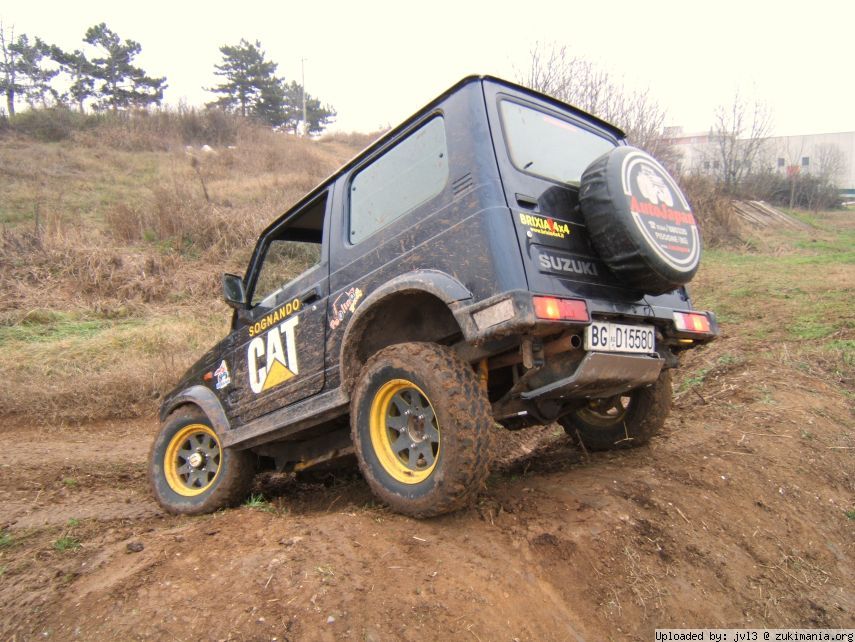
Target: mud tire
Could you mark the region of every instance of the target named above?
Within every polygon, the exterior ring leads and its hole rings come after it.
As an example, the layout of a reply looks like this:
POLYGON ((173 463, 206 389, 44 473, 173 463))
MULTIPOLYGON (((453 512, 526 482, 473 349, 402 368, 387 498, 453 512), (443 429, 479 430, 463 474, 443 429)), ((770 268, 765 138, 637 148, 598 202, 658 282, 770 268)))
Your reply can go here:
POLYGON ((362 369, 351 396, 351 433, 360 470, 375 495, 397 512, 419 518, 435 516, 459 509, 471 503, 482 488, 489 473, 494 427, 489 402, 474 371, 448 348, 430 343, 404 343, 384 348, 369 359, 362 369), (371 437, 371 412, 374 399, 388 383, 396 380, 405 380, 414 384, 424 393, 438 421, 439 447, 434 468, 425 479, 416 483, 403 483, 394 478, 383 465, 371 437))
POLYGON ((172 514, 195 515, 213 512, 219 509, 239 504, 249 492, 256 471, 257 457, 249 451, 238 451, 221 447, 220 470, 210 487, 200 494, 192 496, 184 496, 174 491, 167 480, 164 461, 170 443, 176 435, 186 427, 196 424, 213 428, 206 415, 197 409, 182 408, 173 413, 166 419, 151 448, 149 459, 148 476, 150 487, 157 501, 164 510, 172 514))
POLYGON ((598 451, 633 448, 646 444, 662 427, 670 412, 672 401, 672 383, 671 370, 664 370, 654 384, 631 391, 629 395, 629 402, 623 415, 617 417, 611 422, 604 420, 595 420, 590 410, 583 409, 562 417, 559 421, 566 433, 587 450, 598 451))

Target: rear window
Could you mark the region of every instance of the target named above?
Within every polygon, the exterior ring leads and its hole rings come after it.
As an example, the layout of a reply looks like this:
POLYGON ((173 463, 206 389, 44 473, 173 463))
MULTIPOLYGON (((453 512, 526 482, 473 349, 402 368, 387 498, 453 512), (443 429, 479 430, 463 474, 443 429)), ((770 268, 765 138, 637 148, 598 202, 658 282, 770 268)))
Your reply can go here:
POLYGON ((555 181, 578 186, 583 172, 593 160, 616 146, 614 142, 570 122, 517 103, 504 100, 499 105, 506 143, 512 163, 519 170, 555 181))
POLYGON ((442 192, 449 176, 448 155, 443 117, 436 117, 409 136, 356 175, 351 184, 350 193, 350 242, 355 244, 442 192))

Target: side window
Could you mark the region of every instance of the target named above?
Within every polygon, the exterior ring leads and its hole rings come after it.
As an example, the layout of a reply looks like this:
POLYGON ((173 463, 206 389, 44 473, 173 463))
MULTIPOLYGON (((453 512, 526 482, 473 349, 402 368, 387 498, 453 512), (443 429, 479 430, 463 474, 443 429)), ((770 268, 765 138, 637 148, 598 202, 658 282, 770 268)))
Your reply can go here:
POLYGON ((277 300, 277 294, 289 283, 297 277, 320 263, 326 204, 326 194, 276 229, 263 241, 266 245, 264 258, 257 274, 251 298, 251 306, 274 307, 282 302, 277 300))
POLYGON ((443 117, 436 117, 409 136, 353 177, 350 188, 350 222, 349 239, 351 243, 356 244, 441 192, 446 184, 449 176, 448 155, 443 117))

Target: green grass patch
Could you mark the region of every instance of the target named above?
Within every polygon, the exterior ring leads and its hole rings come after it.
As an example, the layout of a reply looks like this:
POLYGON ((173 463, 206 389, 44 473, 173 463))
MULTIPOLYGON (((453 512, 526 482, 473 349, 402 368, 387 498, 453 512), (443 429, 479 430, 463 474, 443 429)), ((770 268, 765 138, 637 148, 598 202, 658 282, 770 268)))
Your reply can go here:
POLYGON ((26 321, 20 324, 9 326, 0 326, 0 347, 15 342, 31 343, 35 342, 54 341, 70 338, 88 338, 92 337, 111 325, 113 322, 102 320, 77 320, 67 315, 63 315, 60 319, 49 323, 31 323, 26 321))
POLYGON ((789 334, 796 338, 806 340, 814 340, 826 337, 833 333, 835 329, 833 325, 825 322, 818 321, 814 318, 800 317, 788 328, 789 334))
POLYGON ((703 368, 694 375, 683 380, 679 387, 679 392, 684 392, 703 383, 706 377, 713 368, 703 368))
POLYGON ((855 340, 845 339, 838 340, 833 340, 828 342, 825 347, 829 350, 833 352, 839 353, 844 363, 851 365, 855 365, 855 340))
POLYGON ((54 549, 61 552, 65 552, 79 549, 81 545, 80 541, 76 538, 68 535, 65 535, 56 540, 53 544, 54 549))
POLYGON ((792 217, 815 228, 819 228, 820 229, 824 227, 824 222, 811 212, 786 208, 778 208, 782 211, 792 217))
POLYGON ((848 265, 855 263, 855 250, 851 249, 855 243, 849 243, 847 247, 842 247, 838 250, 815 254, 796 252, 789 254, 776 255, 745 253, 721 250, 708 250, 703 258, 705 262, 739 268, 750 268, 754 270, 762 270, 772 274, 780 268, 814 265, 818 266, 835 264, 848 265))
POLYGON ((248 508, 265 512, 275 512, 275 507, 268 501, 265 498, 262 494, 253 494, 248 498, 247 498, 243 505, 248 508))
POLYGON ((845 512, 846 517, 850 520, 855 520, 855 509, 853 509, 845 512))
POLYGON ((0 549, 7 548, 11 547, 14 543, 14 539, 8 532, 4 531, 0 531, 0 549))

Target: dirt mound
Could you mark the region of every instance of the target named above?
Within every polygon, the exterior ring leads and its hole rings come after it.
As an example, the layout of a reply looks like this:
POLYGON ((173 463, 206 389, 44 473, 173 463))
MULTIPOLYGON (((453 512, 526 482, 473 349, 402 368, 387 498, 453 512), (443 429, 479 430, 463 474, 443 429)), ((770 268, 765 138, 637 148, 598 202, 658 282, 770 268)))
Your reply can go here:
POLYGON ((852 404, 855 338, 852 314, 854 229, 850 212, 824 214, 808 234, 796 230, 737 249, 709 250, 693 289, 697 306, 717 311, 724 333, 719 341, 685 355, 675 380, 675 406, 662 434, 637 451, 591 455, 576 449, 557 425, 499 434, 495 466, 476 505, 468 510, 422 522, 395 515, 377 503, 356 471, 300 476, 267 474, 257 477, 254 495, 243 507, 197 518, 165 516, 154 504, 145 480, 145 462, 156 426, 154 418, 66 427, 59 418, 83 406, 126 418, 141 398, 159 389, 142 387, 160 361, 173 374, 221 330, 193 316, 93 318, 36 309, 0 328, 6 391, 0 397, 0 552, 0 639, 355 640, 651 640, 655 627, 853 627, 855 562, 855 415, 852 404), (114 346, 133 347, 147 357, 111 375, 114 346), (29 406, 27 423, 9 418, 9 411, 29 406), (97 386, 104 387, 97 407, 87 401, 97 386), (161 359, 184 346, 178 362, 161 359), (134 394, 124 398, 116 390, 119 381, 134 394))
MULTIPOLYGON (((503 436, 500 460, 475 508, 435 520, 417 521, 393 514, 375 503, 365 483, 353 472, 310 481, 269 474, 256 482, 266 501, 202 518, 170 518, 156 511, 144 485, 144 461, 154 422, 103 424, 59 431, 48 444, 38 429, 5 429, 0 435, 6 456, 0 486, 5 533, 0 561, 4 602, 0 625, 5 637, 65 639, 378 640, 435 638, 549 640, 650 639, 656 626, 852 626, 855 525, 850 510, 855 481, 850 411, 840 390, 808 374, 772 368, 758 356, 723 365, 695 392, 681 393, 664 434, 637 452, 588 455, 577 450, 555 425, 503 436)), ((733 348, 727 338, 695 357, 700 365, 733 348)))

